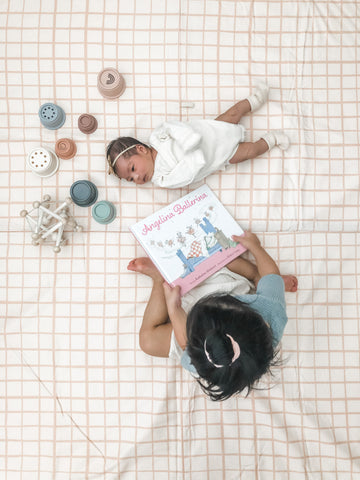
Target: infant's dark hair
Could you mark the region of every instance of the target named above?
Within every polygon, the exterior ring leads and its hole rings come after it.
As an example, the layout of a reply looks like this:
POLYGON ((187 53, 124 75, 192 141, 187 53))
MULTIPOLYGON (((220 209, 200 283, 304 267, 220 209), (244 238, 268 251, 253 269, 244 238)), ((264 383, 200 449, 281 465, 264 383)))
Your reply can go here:
POLYGON ((106 159, 108 163, 108 168, 109 166, 108 173, 111 174, 116 174, 112 164, 115 158, 123 151, 128 150, 124 154, 125 159, 132 156, 132 155, 136 154, 136 146, 139 145, 145 146, 146 148, 150 148, 145 144, 132 137, 119 137, 109 143, 106 149, 106 159), (130 148, 133 146, 135 148, 130 148))
POLYGON ((214 401, 224 400, 246 389, 248 395, 256 381, 269 371, 271 367, 279 363, 275 358, 278 352, 274 350, 272 332, 261 316, 247 304, 228 294, 218 294, 202 298, 193 306, 187 317, 187 336, 188 340, 187 349, 192 364, 196 369, 200 378, 198 382, 203 390, 214 401), (240 356, 231 364, 234 352, 229 334, 240 347, 240 356), (206 340, 206 353, 204 346, 206 340), (222 365, 218 369, 216 365, 222 365))

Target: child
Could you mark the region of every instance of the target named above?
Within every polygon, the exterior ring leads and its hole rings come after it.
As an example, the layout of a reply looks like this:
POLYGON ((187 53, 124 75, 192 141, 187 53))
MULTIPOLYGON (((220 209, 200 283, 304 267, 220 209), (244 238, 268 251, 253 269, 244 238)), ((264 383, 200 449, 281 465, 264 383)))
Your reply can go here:
POLYGON ((289 140, 285 133, 278 131, 268 132, 255 143, 245 142, 245 128, 238 123, 243 115, 256 110, 264 104, 268 96, 269 87, 264 83, 260 83, 254 94, 232 106, 228 111, 213 120, 192 120, 186 123, 177 121, 171 121, 165 122, 153 131, 147 145, 131 137, 119 137, 108 145, 106 155, 109 168, 108 174, 114 173, 119 178, 139 184, 144 184, 150 181, 159 187, 172 188, 179 188, 199 181, 210 174, 230 164, 235 164, 245 160, 254 158, 277 146, 283 150, 289 148, 289 140))
POLYGON ((150 276, 154 282, 150 298, 145 311, 140 332, 140 346, 144 352, 152 355, 179 359, 183 367, 194 373, 204 391, 214 400, 224 400, 245 389, 249 392, 255 383, 276 364, 276 347, 280 340, 287 321, 284 291, 295 292, 297 288, 297 278, 289 275, 281 277, 277 265, 261 246, 260 242, 255 234, 247 232, 242 236, 233 236, 234 240, 244 245, 255 258, 256 266, 250 262, 239 257, 215 275, 190 292, 194 297, 189 301, 193 304, 188 315, 184 312, 190 307, 186 294, 181 300, 179 287, 171 288, 163 279, 158 271, 148 258, 138 258, 129 263, 128 269, 150 276), (255 284, 256 294, 249 294, 249 280, 255 284), (209 295, 203 297, 205 289, 209 295))

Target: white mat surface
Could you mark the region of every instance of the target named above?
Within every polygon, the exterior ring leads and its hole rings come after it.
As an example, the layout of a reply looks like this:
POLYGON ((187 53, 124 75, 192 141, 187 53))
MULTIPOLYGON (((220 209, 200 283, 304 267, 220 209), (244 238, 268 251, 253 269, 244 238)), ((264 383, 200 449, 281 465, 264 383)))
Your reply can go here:
POLYGON ((0 5, 0 206, 0 309, 2 332, 0 343, 0 452, 1 479, 152 479, 156 480, 203 479, 328 479, 355 480, 360 477, 359 294, 360 284, 359 211, 359 5, 355 2, 216 1, 74 0, 1 0, 0 5), (105 174, 104 146, 120 133, 146 140, 152 129, 164 119, 213 118, 249 93, 259 79, 266 79, 271 87, 269 103, 242 122, 255 140, 268 129, 285 129, 293 144, 285 154, 276 149, 269 154, 210 177, 206 180, 244 228, 252 227, 279 263, 283 273, 295 273, 299 279, 299 294, 287 294, 289 322, 282 343, 283 365, 267 389, 219 404, 208 401, 188 374, 170 361, 148 357, 138 349, 138 332, 151 285, 148 279, 126 272, 127 261, 142 253, 127 229, 130 224, 186 193, 187 189, 169 192, 119 183, 105 174), (61 201, 68 196, 70 184, 79 179, 91 179, 99 188, 99 198, 115 202, 119 217, 109 226, 101 226, 92 219, 90 209, 74 207, 74 214, 84 228, 56 258, 50 248, 32 248, 29 232, 18 212, 47 193, 61 201), (62 160, 58 174, 46 180, 34 176, 25 165, 26 152, 38 145, 52 146, 60 137, 74 138, 79 152, 74 160, 62 160), (117 102, 104 101, 96 89, 97 72, 112 65, 124 74, 127 90, 117 102), (65 108, 66 123, 58 132, 43 129, 36 114, 41 104, 51 101, 65 108), (89 137, 77 129, 77 118, 86 111, 98 118, 99 129, 89 137))

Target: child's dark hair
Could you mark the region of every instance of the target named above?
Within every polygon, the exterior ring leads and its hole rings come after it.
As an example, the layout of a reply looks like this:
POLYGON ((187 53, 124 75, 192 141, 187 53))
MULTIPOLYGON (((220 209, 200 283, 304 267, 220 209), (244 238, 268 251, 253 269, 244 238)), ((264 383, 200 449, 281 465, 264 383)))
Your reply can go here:
POLYGON ((205 296, 193 306, 187 317, 187 336, 188 340, 187 349, 192 364, 196 369, 200 377, 198 381, 205 393, 209 395, 212 400, 224 400, 247 388, 247 395, 253 387, 253 384, 278 363, 275 358, 277 354, 273 346, 273 336, 271 330, 260 315, 245 303, 228 294, 205 296), (234 345, 241 348, 239 356, 234 355, 234 345))
POLYGON ((119 137, 109 143, 106 149, 106 157, 109 167, 108 174, 116 174, 113 163, 117 156, 124 152, 124 157, 127 158, 137 153, 136 146, 141 145, 150 148, 145 144, 132 137, 119 137))

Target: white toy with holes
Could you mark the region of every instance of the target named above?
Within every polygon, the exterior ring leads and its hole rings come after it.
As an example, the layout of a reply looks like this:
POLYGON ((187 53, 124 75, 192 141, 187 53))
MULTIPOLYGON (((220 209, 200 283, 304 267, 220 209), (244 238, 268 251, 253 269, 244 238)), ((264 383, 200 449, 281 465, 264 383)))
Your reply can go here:
POLYGON ((70 197, 58 206, 55 206, 60 202, 52 201, 50 195, 44 195, 43 201, 37 201, 33 202, 33 209, 29 212, 23 209, 20 213, 20 217, 26 218, 32 232, 32 244, 36 246, 43 244, 53 244, 53 251, 58 254, 61 250, 61 246, 65 244, 67 240, 64 235, 64 231, 66 227, 71 228, 74 232, 78 232, 82 231, 82 227, 78 225, 73 216, 70 215, 69 208, 73 203, 70 197))

